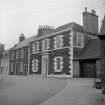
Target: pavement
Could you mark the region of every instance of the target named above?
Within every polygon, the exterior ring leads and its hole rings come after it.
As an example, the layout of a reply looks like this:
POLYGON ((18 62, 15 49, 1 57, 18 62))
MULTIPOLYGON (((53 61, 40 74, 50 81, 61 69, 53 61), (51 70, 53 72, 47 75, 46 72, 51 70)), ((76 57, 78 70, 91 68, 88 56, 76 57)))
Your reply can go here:
POLYGON ((97 89, 95 89, 93 83, 94 83, 94 79, 80 78, 76 78, 68 80, 68 85, 59 93, 55 95, 51 98, 47 100, 41 104, 39 105, 105 105, 105 94, 104 96, 101 92, 101 90, 97 89))

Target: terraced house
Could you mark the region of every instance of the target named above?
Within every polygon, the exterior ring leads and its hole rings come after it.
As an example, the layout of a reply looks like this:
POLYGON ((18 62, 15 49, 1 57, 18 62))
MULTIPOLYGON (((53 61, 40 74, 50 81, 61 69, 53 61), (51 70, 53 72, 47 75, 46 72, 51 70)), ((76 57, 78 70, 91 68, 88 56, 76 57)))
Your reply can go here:
POLYGON ((10 70, 10 74, 17 74, 15 75, 25 74, 46 76, 53 77, 61 77, 65 78, 74 77, 95 77, 97 74, 97 68, 99 64, 98 61, 100 58, 98 43, 98 37, 88 33, 98 34, 98 17, 95 12, 95 10, 92 10, 92 12, 87 12, 87 8, 86 7, 83 13, 83 25, 80 25, 74 22, 69 23, 55 28, 47 25, 41 26, 40 25, 38 30, 37 35, 33 36, 18 43, 11 51, 10 70), (95 44, 97 49, 93 49, 95 44), (94 50, 98 52, 94 53, 94 50), (13 50, 14 54, 11 54, 13 50), (12 59, 12 55, 13 57, 15 59, 12 59), (23 56, 20 55, 22 54, 23 56), (23 57, 22 59, 20 58, 23 57))
POLYGON ((33 40, 34 38, 34 36, 26 39, 25 38, 24 34, 21 34, 19 38, 19 43, 15 44, 15 45, 10 51, 10 67, 9 74, 12 75, 28 75, 29 74, 28 70, 29 72, 29 67, 30 57, 30 53, 29 55, 30 51, 29 42, 33 40))

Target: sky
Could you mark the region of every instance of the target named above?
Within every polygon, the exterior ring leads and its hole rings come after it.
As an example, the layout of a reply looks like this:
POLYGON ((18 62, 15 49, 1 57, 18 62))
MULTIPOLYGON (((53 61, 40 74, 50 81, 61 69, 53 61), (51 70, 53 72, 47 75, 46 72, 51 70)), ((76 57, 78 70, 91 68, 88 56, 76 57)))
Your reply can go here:
POLYGON ((87 7, 87 11, 91 12, 92 9, 95 9, 98 16, 99 24, 99 29, 101 25, 101 22, 105 14, 105 0, 0 0, 0 43, 1 43, 5 45, 5 49, 8 49, 14 46, 14 44, 18 43, 20 34, 23 33, 25 36, 27 38, 37 34, 37 30, 40 24, 41 25, 47 25, 54 26, 55 28, 61 25, 66 24, 71 22, 75 22, 81 25, 83 24, 82 12, 84 11, 84 7, 87 7))

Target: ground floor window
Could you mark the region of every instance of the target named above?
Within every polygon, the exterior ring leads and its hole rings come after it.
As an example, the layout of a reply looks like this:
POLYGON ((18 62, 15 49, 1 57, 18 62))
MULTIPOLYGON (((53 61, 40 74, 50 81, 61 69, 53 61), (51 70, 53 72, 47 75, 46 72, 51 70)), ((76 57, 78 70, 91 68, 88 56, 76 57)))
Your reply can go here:
POLYGON ((10 67, 10 72, 13 72, 14 68, 14 63, 12 61, 10 67))
POLYGON ((54 68, 55 72, 61 72, 63 68, 63 57, 59 56, 57 57, 55 57, 54 60, 54 68))
POLYGON ((23 72, 23 62, 20 62, 20 72, 23 72))
POLYGON ((38 60, 36 59, 35 58, 32 62, 32 70, 33 72, 37 72, 38 68, 38 60))

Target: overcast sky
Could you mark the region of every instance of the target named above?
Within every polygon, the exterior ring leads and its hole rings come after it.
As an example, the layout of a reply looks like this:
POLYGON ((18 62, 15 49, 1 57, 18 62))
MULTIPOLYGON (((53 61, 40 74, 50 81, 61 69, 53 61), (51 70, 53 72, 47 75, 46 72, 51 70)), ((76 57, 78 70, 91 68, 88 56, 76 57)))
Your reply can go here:
POLYGON ((96 13, 99 17, 99 27, 102 19, 105 14, 105 0, 0 0, 0 43, 5 44, 5 48, 7 49, 12 47, 14 44, 18 43, 18 39, 21 33, 24 33, 26 37, 26 38, 36 34, 39 25, 50 25, 56 27, 65 24, 69 22, 75 22, 82 25, 82 12, 84 11, 84 7, 87 6, 89 12, 91 9, 95 9, 96 11, 96 13))

